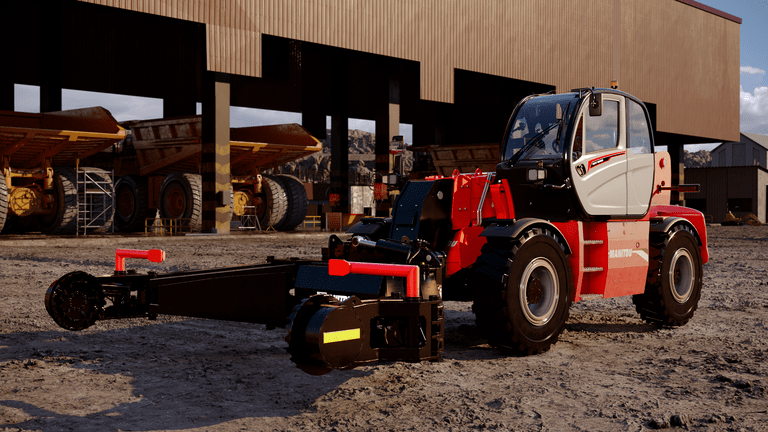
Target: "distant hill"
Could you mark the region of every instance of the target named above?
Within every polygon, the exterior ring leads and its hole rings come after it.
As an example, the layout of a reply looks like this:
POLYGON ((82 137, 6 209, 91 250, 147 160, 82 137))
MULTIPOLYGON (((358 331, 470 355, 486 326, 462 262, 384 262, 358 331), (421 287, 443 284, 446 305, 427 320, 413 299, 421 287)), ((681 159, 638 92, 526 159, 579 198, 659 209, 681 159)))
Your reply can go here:
POLYGON ((696 152, 689 152, 685 149, 684 160, 684 164, 685 168, 696 168, 707 167, 711 165, 711 157, 710 152, 705 150, 701 150, 696 152))
MULTIPOLYGON (((282 173, 292 174, 298 177, 303 181, 313 181, 321 183, 326 183, 330 182, 331 151, 329 146, 330 140, 330 131, 328 129, 322 151, 308 156, 304 158, 284 165, 279 168, 282 173)), ((349 147, 349 154, 367 154, 374 155, 375 147, 375 134, 354 129, 348 131, 349 147)), ((368 184, 372 182, 371 178, 375 164, 374 160, 355 160, 349 159, 350 184, 368 184)), ((412 162, 410 157, 411 153, 407 151, 406 171, 410 170, 412 162)))

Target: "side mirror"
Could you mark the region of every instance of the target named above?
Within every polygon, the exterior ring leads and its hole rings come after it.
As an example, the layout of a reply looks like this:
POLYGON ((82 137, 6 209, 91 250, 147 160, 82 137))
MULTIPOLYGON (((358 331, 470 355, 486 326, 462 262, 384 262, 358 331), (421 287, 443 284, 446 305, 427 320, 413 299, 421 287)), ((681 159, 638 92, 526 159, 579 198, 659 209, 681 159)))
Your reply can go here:
POLYGON ((590 116, 595 117, 602 115, 602 94, 596 94, 592 93, 590 97, 589 108, 589 112, 590 116))

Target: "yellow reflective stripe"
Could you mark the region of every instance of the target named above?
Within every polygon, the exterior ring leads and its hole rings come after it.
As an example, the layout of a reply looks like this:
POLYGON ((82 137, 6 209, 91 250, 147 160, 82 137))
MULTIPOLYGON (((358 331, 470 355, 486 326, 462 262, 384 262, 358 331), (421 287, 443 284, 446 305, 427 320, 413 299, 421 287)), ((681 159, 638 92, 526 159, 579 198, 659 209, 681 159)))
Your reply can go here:
POLYGON ((323 333, 323 343, 331 343, 347 341, 356 339, 360 339, 361 335, 360 327, 355 329, 343 330, 323 333))

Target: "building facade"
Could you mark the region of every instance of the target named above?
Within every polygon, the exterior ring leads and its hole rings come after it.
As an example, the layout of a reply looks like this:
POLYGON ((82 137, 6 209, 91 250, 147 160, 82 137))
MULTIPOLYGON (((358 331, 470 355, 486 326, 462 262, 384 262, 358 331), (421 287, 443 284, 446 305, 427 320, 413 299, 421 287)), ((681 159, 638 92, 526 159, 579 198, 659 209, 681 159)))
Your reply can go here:
POLYGON ((757 165, 763 168, 768 168, 768 136, 741 132, 739 142, 727 142, 723 143, 711 151, 711 166, 716 167, 749 166, 757 165))
POLYGON ((685 170, 686 183, 700 184, 700 193, 686 193, 685 197, 687 206, 697 209, 707 215, 709 220, 716 223, 722 222, 728 212, 732 212, 736 217, 741 217, 751 214, 755 214, 762 223, 768 223, 768 208, 766 199, 768 195, 768 170, 759 164, 751 166, 690 168, 685 170))

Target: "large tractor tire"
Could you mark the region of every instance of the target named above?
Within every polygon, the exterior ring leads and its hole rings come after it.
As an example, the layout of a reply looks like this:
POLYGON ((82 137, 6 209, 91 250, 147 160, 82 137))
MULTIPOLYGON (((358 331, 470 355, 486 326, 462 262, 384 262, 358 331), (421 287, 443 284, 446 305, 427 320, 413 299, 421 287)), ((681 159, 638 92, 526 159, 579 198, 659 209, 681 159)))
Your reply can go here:
POLYGON ((483 247, 481 255, 475 264, 472 282, 473 310, 479 330, 487 335, 491 345, 525 355, 537 354, 548 350, 558 339, 564 328, 572 301, 572 285, 570 267, 562 241, 549 230, 532 227, 510 243, 492 239, 483 247))
POLYGON ((155 217, 156 210, 148 208, 148 202, 149 192, 147 179, 135 176, 124 176, 119 179, 115 185, 115 224, 120 231, 129 232, 143 231, 146 219, 155 217))
POLYGON ((114 222, 115 208, 115 200, 113 180, 108 172, 95 168, 80 168, 86 171, 89 179, 85 184, 80 187, 86 187, 88 192, 85 205, 81 206, 82 211, 86 212, 82 217, 88 221, 90 227, 95 227, 92 231, 99 232, 108 232, 112 230, 112 226, 114 222))
POLYGON ((4 175, 0 171, 0 232, 5 228, 6 221, 8 214, 8 194, 7 187, 4 175))
POLYGON ((300 180, 294 176, 286 175, 279 175, 278 178, 284 183, 287 200, 287 215, 285 221, 278 230, 285 231, 293 230, 304 221, 308 210, 308 202, 306 190, 300 180))
POLYGON ((52 214, 46 215, 36 216, 37 225, 41 232, 51 235, 56 234, 76 234, 77 228, 77 178, 75 169, 65 168, 55 168, 53 177, 54 183, 53 191, 54 201, 52 214))
POLYGON ((254 197, 256 212, 261 228, 264 229, 271 227, 275 229, 281 229, 286 219, 288 201, 286 191, 282 181, 276 177, 268 175, 262 175, 262 192, 254 197))
POLYGON ((167 218, 176 219, 180 218, 189 219, 189 227, 192 232, 199 232, 202 228, 202 183, 200 175, 180 172, 175 172, 166 176, 160 187, 159 200, 159 212, 161 218, 167 218))
POLYGON ((686 324, 694 314, 701 296, 702 280, 702 260, 696 236, 688 226, 676 225, 665 236, 652 236, 650 244, 651 259, 645 293, 632 297, 637 311, 647 323, 665 326, 678 326, 686 324))

